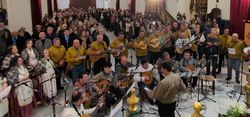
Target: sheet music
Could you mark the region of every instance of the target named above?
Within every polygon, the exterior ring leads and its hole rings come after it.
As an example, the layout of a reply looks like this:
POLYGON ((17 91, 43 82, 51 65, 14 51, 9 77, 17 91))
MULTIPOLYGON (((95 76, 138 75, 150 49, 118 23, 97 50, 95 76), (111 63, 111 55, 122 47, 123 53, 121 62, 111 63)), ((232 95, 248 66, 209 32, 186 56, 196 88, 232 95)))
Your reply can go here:
POLYGON ((197 77, 198 75, 198 73, 196 72, 184 72, 180 74, 180 77, 197 77))
POLYGON ((236 54, 236 49, 234 48, 228 48, 228 53, 232 55, 236 54))
POLYGON ((119 116, 119 112, 121 112, 122 107, 123 103, 123 99, 121 99, 119 103, 115 106, 113 107, 115 108, 111 108, 110 112, 110 116, 108 117, 119 117, 118 114, 119 116))
POLYGON ((134 67, 129 67, 128 72, 131 72, 132 70, 132 72, 136 70, 136 66, 134 67))
POLYGON ((248 55, 249 55, 248 51, 250 51, 250 47, 245 47, 247 48, 244 48, 243 52, 248 55))
POLYGON ((1 92, 0 93, 0 100, 1 100, 9 95, 11 88, 11 86, 9 86, 6 88, 1 92))

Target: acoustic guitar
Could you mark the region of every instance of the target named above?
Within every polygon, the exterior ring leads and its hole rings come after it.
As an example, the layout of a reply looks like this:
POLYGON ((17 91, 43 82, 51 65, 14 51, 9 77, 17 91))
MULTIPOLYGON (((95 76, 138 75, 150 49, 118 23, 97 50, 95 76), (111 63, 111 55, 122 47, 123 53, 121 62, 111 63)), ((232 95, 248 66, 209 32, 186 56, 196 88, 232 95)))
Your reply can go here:
POLYGON ((120 56, 120 54, 126 50, 126 48, 124 44, 123 43, 120 47, 113 49, 111 49, 112 53, 113 56, 116 57, 120 56))
POLYGON ((192 65, 189 65, 185 67, 187 70, 194 71, 195 69, 196 68, 192 65))
POLYGON ((147 45, 148 46, 146 41, 140 41, 139 43, 140 49, 144 50, 147 49, 147 45))
POLYGON ((151 39, 149 43, 151 44, 149 45, 153 48, 156 48, 160 46, 160 42, 158 38, 153 38, 155 39, 151 39))
POLYGON ((97 62, 98 60, 102 58, 105 58, 110 54, 116 53, 115 52, 111 50, 107 50, 105 51, 101 51, 101 53, 99 54, 91 54, 91 53, 90 51, 89 58, 91 63, 97 62))
POLYGON ((153 79, 153 70, 156 68, 155 65, 152 69, 152 70, 144 72, 141 73, 142 77, 148 78, 143 81, 143 82, 148 85, 152 83, 153 79))

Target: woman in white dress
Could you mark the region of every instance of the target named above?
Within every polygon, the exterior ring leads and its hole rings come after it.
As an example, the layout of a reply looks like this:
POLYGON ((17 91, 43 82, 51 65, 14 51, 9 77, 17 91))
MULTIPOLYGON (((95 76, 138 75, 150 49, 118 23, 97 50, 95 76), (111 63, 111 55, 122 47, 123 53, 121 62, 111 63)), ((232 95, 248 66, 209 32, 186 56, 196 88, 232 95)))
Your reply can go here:
POLYGON ((56 79, 55 74, 53 61, 50 59, 49 52, 46 48, 43 52, 44 57, 41 59, 42 65, 43 63, 46 68, 46 72, 40 76, 39 76, 38 80, 39 79, 39 89, 41 96, 40 94, 42 101, 49 101, 54 95, 55 97, 57 93, 56 84, 56 79))

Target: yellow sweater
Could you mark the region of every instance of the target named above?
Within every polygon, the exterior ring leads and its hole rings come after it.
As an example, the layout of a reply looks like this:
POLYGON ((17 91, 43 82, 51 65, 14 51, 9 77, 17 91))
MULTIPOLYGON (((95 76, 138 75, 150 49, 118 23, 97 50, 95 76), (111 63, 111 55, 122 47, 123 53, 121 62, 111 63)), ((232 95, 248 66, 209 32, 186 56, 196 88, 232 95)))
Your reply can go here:
MULTIPOLYGON (((123 41, 118 38, 117 38, 113 40, 110 45, 110 48, 114 49, 119 48, 119 45, 123 43, 125 47, 125 41, 123 41)), ((119 57, 124 56, 128 57, 128 50, 126 47, 125 51, 122 52, 119 57)))
POLYGON ((219 35, 219 39, 221 47, 222 48, 224 49, 227 48, 228 44, 226 43, 232 39, 233 38, 229 35, 227 38, 225 35, 221 35, 220 37, 219 35))
POLYGON ((65 50, 64 46, 60 46, 59 48, 54 46, 52 46, 49 48, 49 52, 51 60, 54 62, 55 66, 58 66, 60 61, 63 60, 64 60, 66 53, 66 48, 65 50))
POLYGON ((235 41, 237 42, 233 42, 233 40, 229 40, 227 41, 228 45, 228 48, 234 48, 236 50, 236 54, 229 54, 229 58, 236 59, 241 59, 243 53, 244 45, 242 41, 240 40, 235 41))
POLYGON ((83 60, 75 60, 75 58, 80 57, 85 55, 85 49, 81 46, 80 45, 79 49, 77 49, 72 46, 72 47, 69 48, 66 54, 66 61, 67 61, 69 66, 79 65, 79 64, 83 63, 83 60))
POLYGON ((146 41, 146 38, 139 38, 133 41, 133 48, 135 49, 136 55, 137 56, 146 56, 148 51, 148 48, 144 49, 140 49, 140 44, 139 46, 140 41, 146 41))
POLYGON ((107 50, 108 49, 107 44, 104 42, 93 41, 95 42, 91 43, 91 48, 90 46, 91 51, 95 51, 102 50, 100 51, 107 50))

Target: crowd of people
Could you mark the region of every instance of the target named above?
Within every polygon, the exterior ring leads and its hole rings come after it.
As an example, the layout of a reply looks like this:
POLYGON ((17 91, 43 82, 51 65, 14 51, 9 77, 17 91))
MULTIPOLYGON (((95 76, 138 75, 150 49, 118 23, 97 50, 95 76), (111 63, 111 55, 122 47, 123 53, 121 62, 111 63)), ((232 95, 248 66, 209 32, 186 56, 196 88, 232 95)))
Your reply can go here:
POLYGON ((10 94, 3 102, 9 102, 9 109, 1 115, 12 117, 27 117, 31 116, 33 107, 36 107, 37 102, 49 103, 53 97, 57 95, 57 91, 63 89, 61 82, 66 74, 70 77, 75 88, 72 94, 71 99, 62 113, 61 117, 72 116, 79 116, 87 114, 102 116, 102 114, 106 114, 108 109, 120 99, 124 96, 125 92, 132 82, 137 82, 143 100, 148 99, 151 104, 157 104, 159 108, 159 113, 162 117, 167 113, 174 117, 175 107, 175 98, 178 91, 184 91, 186 87, 189 87, 187 77, 192 77, 191 86, 195 90, 198 77, 192 74, 191 76, 183 75, 178 76, 174 73, 178 72, 181 74, 195 71, 201 64, 202 60, 206 62, 206 75, 213 75, 216 79, 216 74, 220 73, 223 66, 225 57, 227 58, 227 76, 226 80, 232 80, 232 69, 235 68, 236 72, 235 83, 240 83, 239 79, 240 69, 240 61, 243 54, 244 44, 239 38, 238 33, 229 34, 229 28, 225 28, 223 34, 220 35, 221 31, 218 26, 218 22, 209 18, 201 23, 201 19, 195 19, 188 23, 182 21, 169 24, 164 24, 159 20, 154 19, 147 17, 140 13, 132 14, 127 10, 99 9, 90 7, 89 9, 75 8, 71 8, 57 11, 53 16, 45 15, 41 24, 35 26, 32 34, 28 33, 23 26, 18 30, 9 30, 2 21, 0 24, 0 58, 2 62, 0 68, 2 75, 0 80, 2 92, 8 85, 12 87, 10 94), (137 62, 134 64, 128 61, 128 50, 134 50, 137 62), (111 40, 104 30, 115 33, 116 37, 111 40), (129 67, 136 67, 135 74, 128 73, 129 67), (112 55, 115 59, 115 64, 111 65, 110 59, 112 55), (147 87, 153 91, 145 91, 144 87, 147 87), (114 73, 111 66, 115 66, 115 71, 114 73), (152 98, 156 99, 155 103, 152 98))

